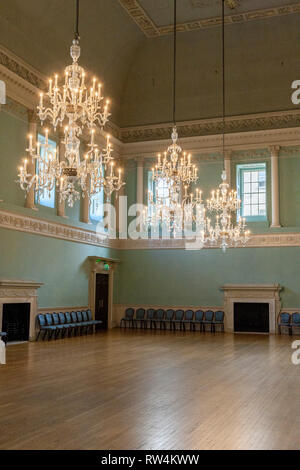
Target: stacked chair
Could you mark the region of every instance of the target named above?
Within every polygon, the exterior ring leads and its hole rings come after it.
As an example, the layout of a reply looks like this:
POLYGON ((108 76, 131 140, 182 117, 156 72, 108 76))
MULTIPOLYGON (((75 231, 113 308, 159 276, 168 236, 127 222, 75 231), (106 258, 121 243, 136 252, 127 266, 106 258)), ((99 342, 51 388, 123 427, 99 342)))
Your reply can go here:
POLYGON ((281 336, 282 331, 285 327, 288 331, 289 335, 293 335, 293 332, 295 328, 300 328, 300 313, 297 312, 290 314, 287 312, 282 312, 279 314, 278 323, 278 332, 281 336))
POLYGON ((95 327, 103 322, 97 320, 93 320, 91 310, 85 310, 87 311, 68 312, 39 314, 37 317, 39 327, 39 331, 36 340, 38 340, 43 331, 43 341, 47 336, 49 341, 54 337, 56 340, 59 336, 63 338, 67 335, 69 338, 72 334, 76 336, 78 334, 82 335, 83 333, 87 334, 90 332, 94 332, 95 327))
POLYGON ((218 311, 214 312, 211 310, 206 311, 200 310, 194 311, 190 309, 185 311, 181 309, 177 310, 170 309, 166 310, 160 309, 156 310, 152 308, 146 310, 143 308, 138 308, 135 312, 134 308, 127 308, 125 311, 125 316, 121 319, 120 326, 125 328, 128 326, 135 329, 139 328, 144 329, 152 329, 168 330, 177 331, 175 330, 186 331, 187 326, 192 331, 196 331, 205 332, 207 326, 211 332, 216 332, 217 326, 224 333, 224 311, 218 311))

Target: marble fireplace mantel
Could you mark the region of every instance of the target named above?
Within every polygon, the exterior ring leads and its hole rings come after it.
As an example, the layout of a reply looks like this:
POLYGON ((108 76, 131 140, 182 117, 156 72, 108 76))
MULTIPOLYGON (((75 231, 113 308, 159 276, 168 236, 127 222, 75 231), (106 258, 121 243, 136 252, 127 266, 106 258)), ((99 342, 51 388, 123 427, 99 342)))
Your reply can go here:
POLYGON ((30 303, 30 316, 29 337, 30 341, 35 339, 35 320, 38 310, 38 300, 37 289, 41 287, 44 284, 39 282, 28 280, 16 280, 0 279, 0 332, 2 327, 3 308, 3 304, 10 303, 30 303))
POLYGON ((274 283, 275 284, 228 284, 221 287, 224 292, 225 329, 225 331, 234 332, 234 303, 269 303, 269 334, 275 334, 277 330, 277 318, 281 309, 280 291, 284 288, 278 284, 274 283))

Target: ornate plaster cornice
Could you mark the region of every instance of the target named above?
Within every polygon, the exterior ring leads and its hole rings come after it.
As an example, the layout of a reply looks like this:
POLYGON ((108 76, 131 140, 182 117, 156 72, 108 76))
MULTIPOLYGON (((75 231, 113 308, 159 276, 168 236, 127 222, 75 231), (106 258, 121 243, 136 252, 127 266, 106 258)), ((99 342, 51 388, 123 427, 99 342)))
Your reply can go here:
MULTIPOLYGON (((173 25, 157 26, 146 12, 141 6, 138 0, 119 0, 119 2, 138 26, 145 36, 150 38, 172 34, 173 30, 173 25)), ((233 13, 225 17, 225 24, 232 24, 248 22, 254 20, 261 20, 284 15, 299 13, 300 11, 300 7, 299 3, 290 3, 292 4, 282 6, 252 10, 244 13, 233 10, 233 13)), ((178 32, 191 32, 197 30, 201 30, 213 27, 217 27, 221 25, 222 19, 221 17, 215 17, 211 18, 197 19, 195 20, 178 24, 177 29, 178 32)))
MULTIPOLYGON (((0 210, 0 228, 15 230, 27 233, 91 245, 122 250, 170 250, 182 250, 187 249, 186 241, 182 239, 171 239, 167 240, 163 239, 145 239, 131 240, 109 239, 101 235, 91 231, 46 220, 15 213, 7 210, 0 210)), ((270 247, 293 247, 300 246, 300 233, 275 232, 277 233, 253 234, 246 248, 239 249, 270 247)), ((190 244, 188 249, 195 249, 199 250, 199 248, 190 244)), ((214 247, 208 247, 202 249, 219 249, 214 247)))
MULTIPOLYGON (((234 116, 226 118, 226 134, 246 132, 259 130, 263 130, 287 128, 300 126, 300 109, 263 113, 246 115, 234 116)), ((169 139, 172 131, 172 124, 162 124, 122 128, 120 137, 123 143, 127 143, 151 141, 169 139)), ((177 127, 180 138, 185 138, 189 137, 215 135, 222 134, 223 130, 223 123, 221 118, 212 118, 193 121, 178 122, 177 127)))
POLYGON ((103 247, 114 247, 114 240, 109 240, 104 236, 102 236, 92 231, 78 228, 38 218, 23 215, 4 210, 0 210, 0 227, 38 235, 70 241, 103 247))

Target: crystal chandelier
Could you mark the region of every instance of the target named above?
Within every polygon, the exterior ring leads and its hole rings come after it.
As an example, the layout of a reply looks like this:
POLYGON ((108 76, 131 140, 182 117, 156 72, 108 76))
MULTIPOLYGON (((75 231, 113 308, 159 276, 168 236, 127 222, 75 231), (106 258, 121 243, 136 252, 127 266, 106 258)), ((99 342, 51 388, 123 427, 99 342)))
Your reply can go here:
POLYGON ((201 234, 204 234, 205 220, 205 211, 202 198, 202 193, 197 187, 195 196, 188 192, 188 186, 186 185, 182 199, 175 183, 169 187, 168 195, 161 196, 156 188, 154 197, 153 192, 149 192, 149 207, 144 209, 144 226, 156 229, 160 227, 167 232, 171 232, 173 236, 181 235, 184 229, 186 234, 193 230, 193 224, 197 223, 197 234, 201 229, 201 234))
MULTIPOLYGON (((225 159, 224 164, 222 175, 222 182, 217 191, 212 191, 211 197, 207 202, 207 207, 209 212, 215 215, 213 223, 209 217, 206 221, 206 241, 211 244, 218 245, 225 251, 230 246, 245 245, 249 239, 250 233, 246 228, 245 219, 240 217, 236 225, 233 220, 238 214, 241 203, 237 196, 237 191, 230 190, 229 185, 226 181, 227 177, 225 169, 225 159)), ((225 0, 222 0, 222 57, 223 79, 223 158, 225 153, 225 67, 225 0)))
POLYGON ((119 190, 123 184, 121 177, 121 169, 115 174, 112 153, 112 146, 108 136, 105 149, 100 150, 94 140, 96 127, 103 128, 110 117, 108 100, 103 104, 102 86, 94 78, 90 87, 86 86, 86 75, 84 70, 78 63, 80 53, 78 23, 79 17, 79 0, 76 0, 76 17, 75 36, 69 52, 74 63, 66 67, 63 86, 58 85, 58 75, 49 80, 49 88, 46 94, 47 103, 44 105, 44 93, 40 94, 38 109, 38 115, 42 124, 48 119, 56 132, 57 126, 64 126, 64 155, 59 155, 59 151, 53 151, 49 145, 48 138, 48 130, 46 130, 44 142, 33 146, 32 136, 29 136, 28 158, 24 160, 24 165, 20 167, 18 177, 21 188, 27 192, 32 188, 39 193, 50 192, 56 186, 58 190, 60 201, 66 201, 71 208, 79 197, 90 197, 103 189, 109 199, 112 193, 119 190), (90 137, 89 149, 85 155, 81 156, 80 151, 80 136, 88 129, 90 137), (36 172, 32 175, 27 166, 29 159, 35 164, 36 172))
POLYGON ((191 155, 183 152, 181 147, 178 144, 178 134, 176 124, 176 62, 177 56, 176 52, 177 46, 177 0, 174 0, 174 24, 173 47, 173 128, 171 136, 172 143, 162 155, 158 154, 158 160, 154 170, 153 171, 153 181, 158 182, 163 179, 174 183, 174 187, 180 188, 181 183, 189 185, 196 182, 198 179, 198 169, 191 162, 191 155))

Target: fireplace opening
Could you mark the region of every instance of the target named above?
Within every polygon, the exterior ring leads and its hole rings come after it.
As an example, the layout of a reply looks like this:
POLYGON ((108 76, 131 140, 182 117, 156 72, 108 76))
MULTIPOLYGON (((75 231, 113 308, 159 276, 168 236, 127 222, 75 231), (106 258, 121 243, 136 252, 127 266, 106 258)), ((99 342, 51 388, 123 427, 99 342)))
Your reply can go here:
POLYGON ((234 303, 234 332, 250 332, 265 333, 269 333, 269 303, 234 303))
POLYGON ((30 303, 9 303, 7 304, 3 304, 3 312, 2 327, 2 331, 7 333, 7 338, 8 342, 21 341, 29 341, 29 333, 30 311, 30 303))

